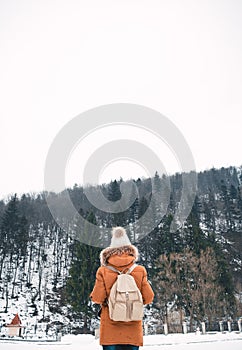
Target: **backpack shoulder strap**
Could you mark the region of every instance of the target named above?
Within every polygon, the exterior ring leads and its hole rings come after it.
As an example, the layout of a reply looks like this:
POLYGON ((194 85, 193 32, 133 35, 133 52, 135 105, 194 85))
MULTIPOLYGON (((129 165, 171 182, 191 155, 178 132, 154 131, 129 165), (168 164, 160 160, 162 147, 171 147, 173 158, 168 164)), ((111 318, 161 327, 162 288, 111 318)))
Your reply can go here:
POLYGON ((114 268, 113 266, 108 265, 106 266, 105 267, 112 271, 119 273, 117 274, 122 274, 122 272, 114 268))
POLYGON ((127 274, 131 274, 131 272, 139 265, 135 263, 128 269, 129 270, 125 273, 127 274))

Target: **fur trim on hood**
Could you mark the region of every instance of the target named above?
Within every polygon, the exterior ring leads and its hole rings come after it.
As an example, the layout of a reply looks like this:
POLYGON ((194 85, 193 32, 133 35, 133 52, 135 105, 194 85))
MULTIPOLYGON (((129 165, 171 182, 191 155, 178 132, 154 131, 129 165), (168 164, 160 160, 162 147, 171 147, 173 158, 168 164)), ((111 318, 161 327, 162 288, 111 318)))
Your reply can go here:
POLYGON ((108 247, 102 250, 100 254, 100 262, 102 266, 108 265, 107 264, 108 260, 111 256, 116 255, 121 255, 124 253, 131 255, 135 257, 135 261, 137 261, 139 255, 138 250, 135 246, 131 245, 125 245, 125 246, 113 248, 114 247, 108 247))

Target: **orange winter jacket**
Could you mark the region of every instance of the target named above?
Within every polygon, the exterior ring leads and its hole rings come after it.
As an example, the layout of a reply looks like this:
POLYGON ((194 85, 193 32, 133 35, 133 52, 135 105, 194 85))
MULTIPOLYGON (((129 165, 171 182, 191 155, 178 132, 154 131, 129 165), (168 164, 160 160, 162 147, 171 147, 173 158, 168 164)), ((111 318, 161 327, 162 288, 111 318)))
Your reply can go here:
MULTIPOLYGON (((102 251, 100 257, 102 266, 97 271, 95 284, 92 292, 90 296, 93 302, 103 305, 102 306, 100 325, 100 344, 103 345, 126 344, 141 346, 143 345, 143 336, 142 321, 132 321, 128 322, 118 321, 114 321, 110 319, 108 309, 106 302, 109 296, 111 288, 117 277, 117 273, 109 269, 105 268, 105 265, 110 265, 121 271, 126 270, 137 260, 138 256, 137 248, 131 245, 118 248, 107 248, 102 251)), ((146 270, 143 266, 139 265, 130 273, 134 278, 136 283, 142 294, 144 304, 148 304, 152 302, 154 294, 150 285, 147 279, 147 274, 146 270)))

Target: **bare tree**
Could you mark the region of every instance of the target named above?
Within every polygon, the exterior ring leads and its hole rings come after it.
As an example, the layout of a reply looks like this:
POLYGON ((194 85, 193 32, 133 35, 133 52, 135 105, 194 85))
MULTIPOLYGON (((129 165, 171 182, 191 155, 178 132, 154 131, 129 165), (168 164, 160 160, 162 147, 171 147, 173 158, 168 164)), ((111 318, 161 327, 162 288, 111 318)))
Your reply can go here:
POLYGON ((221 292, 221 287, 218 283, 218 268, 216 258, 213 249, 208 247, 205 251, 201 251, 199 256, 192 251, 186 248, 182 253, 172 253, 168 255, 161 255, 157 262, 157 273, 154 279, 156 292, 157 306, 160 308, 163 315, 167 315, 167 305, 169 301, 173 305, 173 309, 175 308, 180 311, 185 310, 190 319, 190 329, 193 325, 194 318, 199 321, 206 320, 211 321, 213 317, 220 315, 220 311, 222 307, 222 301, 219 297, 221 292))

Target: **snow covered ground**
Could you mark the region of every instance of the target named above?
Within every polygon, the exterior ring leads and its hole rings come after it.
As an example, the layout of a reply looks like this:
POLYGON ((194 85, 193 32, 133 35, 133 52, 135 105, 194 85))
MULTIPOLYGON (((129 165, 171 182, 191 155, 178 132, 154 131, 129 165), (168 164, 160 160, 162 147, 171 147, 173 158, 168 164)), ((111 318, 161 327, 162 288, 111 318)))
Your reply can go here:
MULTIPOLYGON (((242 333, 230 332, 228 333, 209 333, 205 335, 196 335, 195 333, 185 334, 156 335, 144 336, 144 347, 139 348, 145 350, 198 350, 227 350, 229 347, 234 350, 242 350, 242 333)), ((56 343, 34 343, 7 341, 0 341, 0 350, 14 350, 18 348, 23 348, 26 350, 78 350, 82 349, 95 350, 101 350, 102 348, 99 344, 99 340, 96 340, 92 335, 80 335, 76 336, 72 335, 62 337, 62 342, 56 343)))

